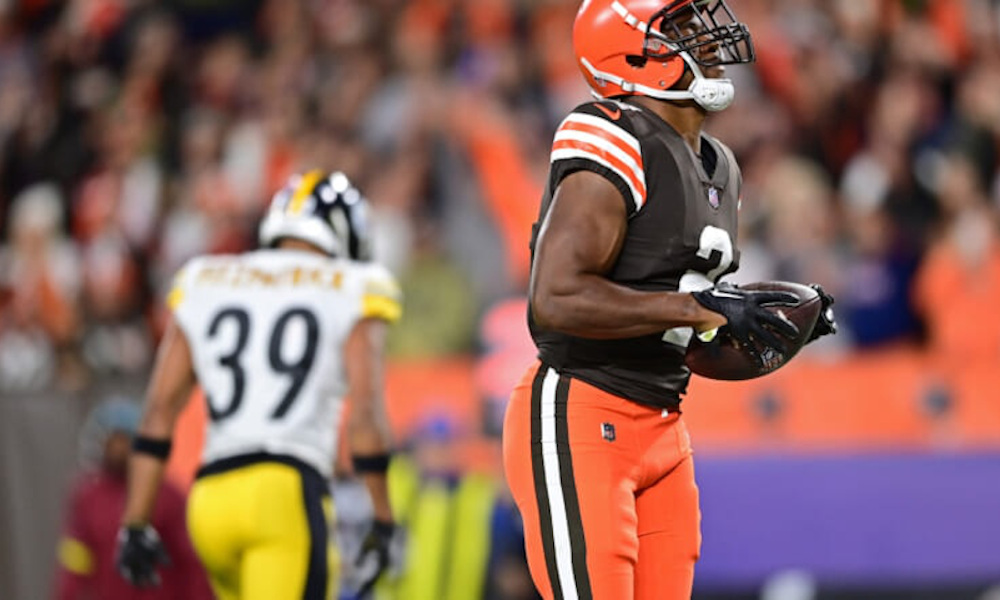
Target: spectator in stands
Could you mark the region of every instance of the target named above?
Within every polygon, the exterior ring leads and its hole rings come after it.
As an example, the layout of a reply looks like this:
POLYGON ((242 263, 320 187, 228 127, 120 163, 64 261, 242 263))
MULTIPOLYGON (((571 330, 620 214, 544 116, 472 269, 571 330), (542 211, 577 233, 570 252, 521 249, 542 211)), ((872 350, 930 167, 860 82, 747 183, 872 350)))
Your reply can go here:
POLYGON ((966 366, 972 363, 995 363, 1000 357, 1000 263, 1000 241, 997 212, 988 202, 985 185, 971 160, 960 154, 952 154, 944 160, 937 175, 939 199, 947 219, 938 238, 929 251, 918 273, 914 291, 916 303, 926 319, 931 350, 940 358, 966 366))
POLYGON ((81 453, 88 467, 73 486, 68 504, 63 534, 59 542, 54 599, 59 600, 178 600, 208 600, 212 597, 207 579, 188 539, 185 521, 185 501, 182 492, 173 485, 165 485, 159 497, 153 522, 160 533, 172 563, 162 570, 162 586, 151 590, 141 590, 130 585, 116 572, 114 558, 120 518, 126 495, 126 466, 131 444, 141 413, 139 406, 130 400, 113 398, 101 403, 92 411, 81 433, 81 453))
POLYGON ((152 353, 152 338, 144 312, 145 307, 140 268, 119 237, 109 237, 96 244, 89 245, 83 255, 83 269, 82 302, 90 317, 84 322, 81 337, 81 352, 92 378, 129 377, 135 380, 142 378, 151 363, 152 353))
POLYGON ((64 236, 61 194, 56 186, 51 184, 37 184, 22 191, 14 201, 11 213, 10 243, 0 247, 0 288, 7 290, 6 299, 0 308, 0 390, 10 393, 40 391, 54 385, 61 388, 75 389, 83 384, 83 372, 74 352, 80 325, 78 302, 79 290, 79 261, 74 243, 64 236))
POLYGON ((454 263, 441 247, 438 230, 431 221, 426 220, 417 227, 415 243, 406 268, 401 274, 400 283, 407 299, 408 312, 390 334, 388 345, 389 356, 397 358, 446 357, 468 353, 474 344, 476 307, 467 281, 454 263))

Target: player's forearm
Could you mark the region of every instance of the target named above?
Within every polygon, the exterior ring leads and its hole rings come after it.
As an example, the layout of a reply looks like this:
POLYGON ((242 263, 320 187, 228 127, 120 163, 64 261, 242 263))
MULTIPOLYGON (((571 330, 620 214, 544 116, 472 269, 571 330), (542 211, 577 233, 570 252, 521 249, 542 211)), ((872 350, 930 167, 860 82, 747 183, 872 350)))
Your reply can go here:
MULTIPOLYGON (((138 431, 138 435, 148 438, 159 439, 171 439, 177 421, 186 399, 176 399, 156 396, 150 398, 145 407, 138 431)), ((178 395, 186 394, 187 390, 177 391, 178 395)))
POLYGON ((613 339, 635 337, 657 333, 676 327, 693 327, 699 330, 708 329, 724 324, 725 318, 704 308, 687 293, 638 291, 612 282, 598 275, 579 275, 553 285, 537 288, 531 296, 533 318, 540 327, 581 337, 597 339, 613 339))
MULTIPOLYGON (((349 444, 353 457, 369 462, 378 457, 386 457, 386 462, 391 450, 391 439, 388 424, 382 416, 382 412, 378 407, 379 402, 371 401, 356 404, 351 414, 349 425, 349 444)), ((389 522, 393 520, 389 498, 385 470, 359 473, 369 492, 373 506, 375 519, 389 522)))
POLYGON ((147 524, 151 519, 156 499, 165 471, 165 462, 149 455, 133 453, 129 461, 128 482, 128 496, 121 523, 127 525, 147 524))
POLYGON ((373 455, 387 453, 391 448, 391 438, 388 423, 379 413, 373 402, 362 404, 356 403, 352 408, 348 430, 348 442, 353 455, 373 455))
MULTIPOLYGON (((128 497, 122 523, 131 524, 147 523, 151 517, 156 498, 163 479, 167 455, 155 456, 143 451, 143 447, 137 447, 133 451, 129 460, 128 487, 128 497)), ((168 453, 179 411, 183 403, 164 396, 152 395, 147 403, 137 434, 137 439, 150 443, 168 453)))
POLYGON ((373 507, 373 512, 375 520, 386 522, 394 522, 388 491, 387 476, 383 473, 364 473, 362 478, 369 492, 373 507))

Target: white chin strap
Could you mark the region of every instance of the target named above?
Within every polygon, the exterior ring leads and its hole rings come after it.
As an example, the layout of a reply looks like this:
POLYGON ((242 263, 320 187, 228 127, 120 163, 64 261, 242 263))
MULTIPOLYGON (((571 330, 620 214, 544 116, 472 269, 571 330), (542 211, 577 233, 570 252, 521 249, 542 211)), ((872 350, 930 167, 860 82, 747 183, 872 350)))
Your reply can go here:
POLYGON ((580 59, 597 83, 605 82, 614 84, 622 88, 626 93, 636 93, 664 100, 693 100, 700 106, 706 110, 712 112, 722 111, 731 106, 735 98, 735 87, 731 79, 725 78, 714 79, 706 78, 696 62, 691 58, 687 52, 681 52, 680 55, 688 65, 694 75, 694 79, 687 90, 662 90, 631 82, 612 74, 599 71, 585 59, 580 59))

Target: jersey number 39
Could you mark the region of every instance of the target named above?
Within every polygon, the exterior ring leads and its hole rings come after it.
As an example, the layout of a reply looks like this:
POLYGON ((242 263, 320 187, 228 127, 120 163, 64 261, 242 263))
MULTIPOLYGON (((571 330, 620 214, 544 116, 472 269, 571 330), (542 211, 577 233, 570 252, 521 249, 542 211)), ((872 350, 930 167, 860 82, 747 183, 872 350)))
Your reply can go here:
MULTIPOLYGON (((275 373, 286 376, 290 382, 283 396, 278 402, 270 415, 272 419, 280 419, 289 411, 305 382, 314 362, 319 338, 319 325, 316 315, 306 308, 296 307, 283 312, 273 324, 267 345, 268 363, 275 373), (287 361, 281 352, 288 327, 294 320, 300 320, 305 327, 305 344, 300 356, 294 361, 287 361)), ((217 422, 233 415, 238 411, 243 401, 246 388, 246 372, 240 362, 250 337, 251 319, 247 311, 238 307, 228 307, 219 311, 211 321, 207 333, 209 339, 215 339, 224 325, 230 322, 236 326, 236 340, 233 348, 218 358, 218 364, 230 372, 233 382, 231 397, 225 402, 206 396, 210 418, 217 422)))

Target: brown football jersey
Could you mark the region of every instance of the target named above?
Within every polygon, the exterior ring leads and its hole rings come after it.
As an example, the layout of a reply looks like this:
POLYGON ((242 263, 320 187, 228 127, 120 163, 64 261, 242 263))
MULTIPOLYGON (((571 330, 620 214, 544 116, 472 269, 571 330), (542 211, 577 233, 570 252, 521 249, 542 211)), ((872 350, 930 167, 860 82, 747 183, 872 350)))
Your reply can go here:
MULTIPOLYGON (((653 112, 626 101, 606 100, 580 105, 560 124, 553 143, 549 180, 532 237, 532 249, 558 184, 568 175, 579 170, 590 170, 610 180, 620 191, 628 213, 627 232, 617 261, 606 277, 622 286, 649 291, 694 291, 711 287, 721 276, 738 268, 739 254, 735 247, 742 175, 730 150, 713 137, 704 134, 699 158, 674 129, 653 112)), ((529 306, 529 326, 542 362, 606 391, 645 404, 664 407, 675 406, 686 389, 690 374, 683 361, 692 329, 680 328, 641 337, 610 340, 586 339, 543 329, 535 323, 529 306)))

